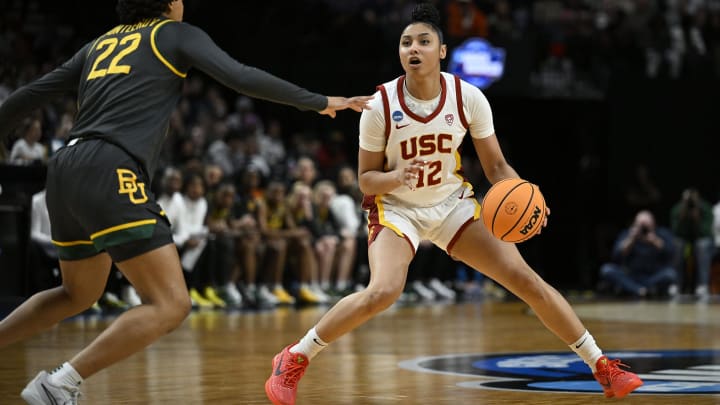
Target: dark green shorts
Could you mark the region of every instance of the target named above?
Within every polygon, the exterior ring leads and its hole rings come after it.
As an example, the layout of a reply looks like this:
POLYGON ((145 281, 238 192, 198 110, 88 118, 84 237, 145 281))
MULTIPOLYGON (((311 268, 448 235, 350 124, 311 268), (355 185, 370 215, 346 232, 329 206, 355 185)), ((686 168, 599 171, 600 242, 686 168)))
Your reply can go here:
POLYGON ((106 250, 115 262, 120 262, 173 242, 169 222, 150 190, 150 179, 137 162, 119 147, 98 139, 89 139, 61 149, 51 158, 48 167, 46 196, 51 226, 52 241, 58 248, 59 258, 65 260, 76 260, 90 257, 106 250))

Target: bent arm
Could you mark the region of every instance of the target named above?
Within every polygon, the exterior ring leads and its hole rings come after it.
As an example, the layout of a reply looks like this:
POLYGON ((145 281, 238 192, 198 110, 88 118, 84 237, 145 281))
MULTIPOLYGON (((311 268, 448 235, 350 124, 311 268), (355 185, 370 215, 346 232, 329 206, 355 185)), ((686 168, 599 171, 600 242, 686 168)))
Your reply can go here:
POLYGON ((384 152, 373 152, 360 148, 358 156, 358 174, 359 186, 362 192, 367 195, 376 195, 388 193, 403 185, 402 179, 397 175, 396 171, 392 171, 388 172, 384 171, 384 152))

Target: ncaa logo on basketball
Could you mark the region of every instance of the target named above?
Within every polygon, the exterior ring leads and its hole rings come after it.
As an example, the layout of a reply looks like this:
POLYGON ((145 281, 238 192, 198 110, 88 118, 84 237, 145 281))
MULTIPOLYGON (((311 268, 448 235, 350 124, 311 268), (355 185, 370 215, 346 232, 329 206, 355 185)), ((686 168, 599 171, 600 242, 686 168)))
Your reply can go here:
MULTIPOLYGON (((420 372, 458 375, 473 378, 473 380, 460 382, 455 385, 465 388, 544 392, 601 393, 602 389, 594 378, 590 369, 576 354, 565 352, 547 352, 542 353, 486 354, 469 354, 428 357, 404 361, 398 365, 402 368, 420 372)), ((637 389, 634 394, 720 394, 720 350, 642 350, 604 353, 610 358, 622 358, 643 381, 644 385, 637 389)))
POLYGON ((535 206, 531 217, 527 223, 525 225, 519 232, 524 235, 525 235, 530 231, 531 231, 537 222, 542 212, 540 208, 537 206, 535 206))
POLYGON ((400 121, 404 118, 404 116, 402 112, 398 110, 397 110, 392 113, 392 117, 393 121, 399 122, 400 121))

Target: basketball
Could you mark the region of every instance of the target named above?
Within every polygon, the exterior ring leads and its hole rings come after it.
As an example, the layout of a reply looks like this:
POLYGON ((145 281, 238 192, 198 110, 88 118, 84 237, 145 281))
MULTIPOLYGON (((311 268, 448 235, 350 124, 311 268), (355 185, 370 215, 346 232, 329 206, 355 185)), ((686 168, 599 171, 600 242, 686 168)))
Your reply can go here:
POLYGON ((545 201, 537 186, 523 179, 512 178, 502 180, 496 183, 491 187, 483 198, 481 214, 484 224, 496 238, 506 242, 517 243, 525 241, 535 235, 541 228, 546 214, 545 201))

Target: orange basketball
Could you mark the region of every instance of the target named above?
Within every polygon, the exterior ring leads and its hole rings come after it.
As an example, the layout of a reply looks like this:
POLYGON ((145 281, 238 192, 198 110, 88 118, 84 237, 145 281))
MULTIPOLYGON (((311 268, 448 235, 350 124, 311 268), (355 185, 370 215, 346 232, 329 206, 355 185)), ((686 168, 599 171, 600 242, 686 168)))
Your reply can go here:
POLYGON ((517 243, 527 240, 536 234, 541 227, 546 215, 545 201, 537 186, 523 179, 512 178, 499 181, 490 188, 484 197, 482 203, 482 218, 485 225, 496 238, 507 242, 517 243))

